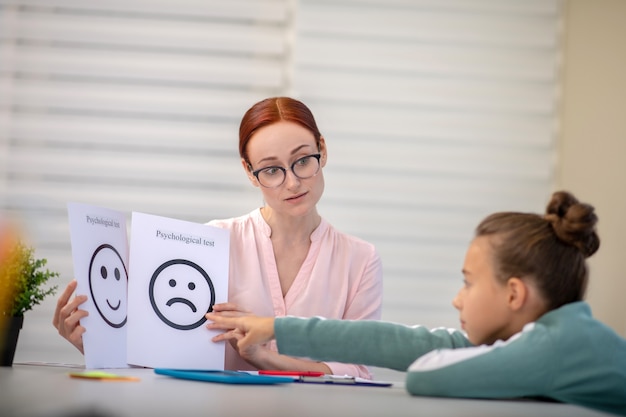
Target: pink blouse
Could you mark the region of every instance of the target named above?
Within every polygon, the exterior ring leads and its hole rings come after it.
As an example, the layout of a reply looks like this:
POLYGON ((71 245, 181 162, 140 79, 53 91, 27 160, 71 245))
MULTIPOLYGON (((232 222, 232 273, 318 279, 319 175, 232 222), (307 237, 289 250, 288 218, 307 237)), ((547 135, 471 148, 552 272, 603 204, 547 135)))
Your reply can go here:
MULTIPOLYGON (((370 243, 338 231, 323 219, 318 227, 312 232, 309 252, 287 294, 283 297, 270 236, 271 229, 262 216, 259 208, 248 214, 237 218, 210 221, 208 225, 230 229, 229 301, 259 316, 295 316, 302 317, 319 316, 331 319, 362 320, 377 320, 381 319, 382 299, 382 264, 375 247, 370 243)), ((371 378, 369 371, 366 366, 336 363, 326 363, 334 374, 371 378)), ((235 370, 252 370, 251 365, 241 358, 228 343, 226 349, 225 368, 235 370)), ((276 342, 270 342, 269 349, 276 350, 276 342)))

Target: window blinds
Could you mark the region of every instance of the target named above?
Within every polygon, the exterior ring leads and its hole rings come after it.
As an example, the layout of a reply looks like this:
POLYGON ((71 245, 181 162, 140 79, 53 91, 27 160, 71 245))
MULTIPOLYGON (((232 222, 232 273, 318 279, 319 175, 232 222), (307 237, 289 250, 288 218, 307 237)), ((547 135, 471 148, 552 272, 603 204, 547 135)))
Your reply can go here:
MULTIPOLYGON (((263 97, 291 94, 309 104, 328 143, 329 161, 325 170, 326 190, 319 207, 321 214, 339 229, 375 243, 383 259, 385 288, 383 319, 414 324, 457 326, 457 314, 449 304, 460 285, 464 252, 477 222, 495 210, 542 211, 554 182, 562 14, 560 1, 292 0, 110 0, 102 3, 77 0, 0 0, 0 211, 20 219, 41 257, 63 276, 61 287, 73 277, 66 207, 68 201, 85 202, 127 212, 138 211, 200 222, 243 214, 262 204, 261 194, 248 183, 237 156, 237 126, 246 108, 263 97)), ((55 300, 49 300, 29 314, 16 359, 60 360, 70 349, 49 324, 55 300)))
POLYGON ((498 210, 543 211, 553 187, 555 163, 555 137, 560 57, 561 2, 529 1, 311 1, 301 1, 296 20, 297 46, 294 50, 294 91, 312 106, 328 144, 327 189, 322 203, 323 213, 338 227, 375 243, 383 259, 385 279, 384 319, 412 324, 458 326, 458 314, 450 304, 462 282, 461 267, 474 228, 485 215, 498 210))

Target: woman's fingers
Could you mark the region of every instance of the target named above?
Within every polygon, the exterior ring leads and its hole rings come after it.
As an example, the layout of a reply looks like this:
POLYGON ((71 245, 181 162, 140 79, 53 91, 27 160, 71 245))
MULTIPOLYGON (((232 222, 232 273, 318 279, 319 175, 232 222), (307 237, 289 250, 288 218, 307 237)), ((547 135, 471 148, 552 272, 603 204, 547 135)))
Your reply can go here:
POLYGON ((76 280, 72 280, 67 286, 57 301, 57 306, 56 304, 55 312, 53 318, 53 323, 54 327, 58 329, 61 321, 61 317, 60 317, 62 309, 67 305, 69 300, 77 285, 76 280))
POLYGON ((82 337, 85 332, 86 329, 82 326, 79 325, 74 328, 72 332, 67 339, 82 353, 84 354, 83 344, 83 340, 82 337))
POLYGON ((241 340, 243 338, 243 334, 237 329, 234 329, 227 331, 216 336, 212 338, 212 342, 229 341, 233 340, 237 341, 241 340))
POLYGON ((226 302, 224 303, 219 303, 214 305, 213 307, 213 311, 218 312, 228 311, 237 310, 239 309, 237 305, 234 303, 226 302))
POLYGON ((251 314, 252 313, 239 307, 237 304, 228 302, 226 303, 215 304, 213 307, 213 312, 229 317, 237 317, 251 314))
POLYGON ((71 314, 67 314, 62 322, 62 327, 66 332, 68 336, 76 327, 80 325, 80 320, 85 317, 88 316, 88 312, 86 310, 82 310, 74 309, 71 314))

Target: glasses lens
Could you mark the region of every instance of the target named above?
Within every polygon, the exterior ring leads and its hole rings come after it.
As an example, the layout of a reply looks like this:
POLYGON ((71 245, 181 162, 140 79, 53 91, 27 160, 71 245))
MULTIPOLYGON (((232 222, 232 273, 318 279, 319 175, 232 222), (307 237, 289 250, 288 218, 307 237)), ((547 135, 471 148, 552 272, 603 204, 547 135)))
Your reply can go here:
POLYGON ((303 179, 309 178, 317 174, 320 166, 318 156, 320 155, 310 155, 299 159, 293 164, 292 169, 295 175, 300 178, 303 179))
POLYGON ((259 181, 263 186, 271 188, 280 186, 284 182, 285 176, 285 171, 278 167, 270 167, 265 169, 260 170, 257 177, 259 181))

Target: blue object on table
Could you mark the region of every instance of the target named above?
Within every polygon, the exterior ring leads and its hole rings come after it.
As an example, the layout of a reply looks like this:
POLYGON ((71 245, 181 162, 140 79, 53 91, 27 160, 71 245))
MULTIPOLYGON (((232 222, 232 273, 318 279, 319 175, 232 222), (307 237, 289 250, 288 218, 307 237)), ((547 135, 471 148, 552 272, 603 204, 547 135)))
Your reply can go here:
POLYGON ((187 370, 163 368, 155 368, 154 371, 157 374, 164 375, 176 378, 183 379, 217 383, 234 384, 255 384, 260 385, 279 384, 292 383, 296 380, 292 377, 286 377, 250 374, 246 372, 223 370, 187 370))

